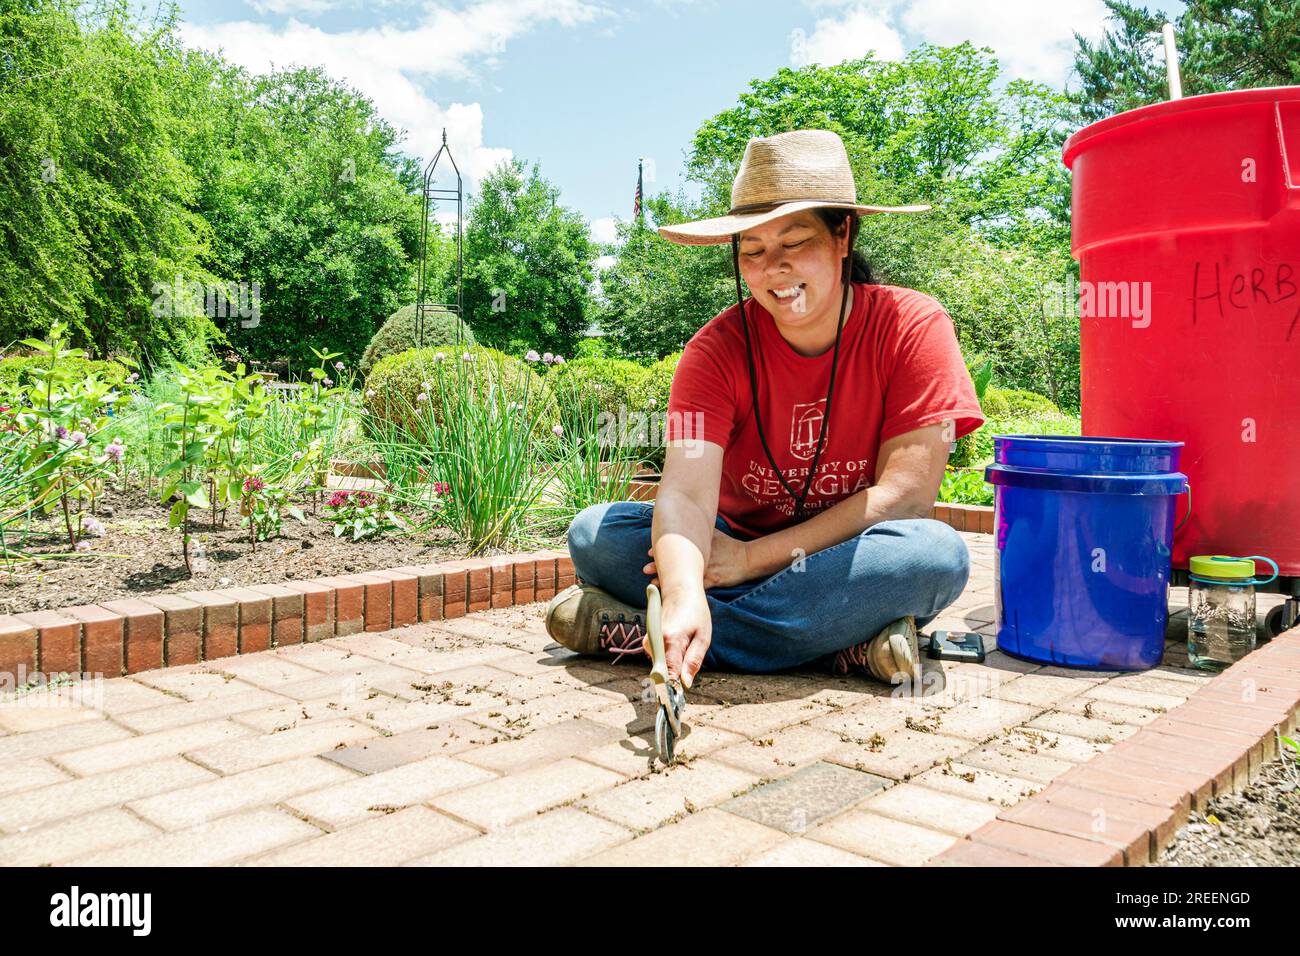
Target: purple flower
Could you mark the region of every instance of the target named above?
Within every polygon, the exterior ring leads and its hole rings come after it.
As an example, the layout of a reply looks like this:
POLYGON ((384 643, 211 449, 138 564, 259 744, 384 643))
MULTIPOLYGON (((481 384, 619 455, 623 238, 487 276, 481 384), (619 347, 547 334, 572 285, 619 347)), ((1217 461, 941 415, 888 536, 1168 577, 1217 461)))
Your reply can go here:
POLYGON ((91 545, 89 541, 83 539, 77 542, 75 546, 75 551, 80 552, 87 552, 91 550, 91 545))
POLYGON ((552 431, 557 437, 561 436, 563 434, 563 430, 562 426, 557 424, 558 425, 553 426, 552 431))
POLYGON ((55 434, 58 439, 64 439, 68 438, 69 433, 65 426, 60 425, 55 429, 55 434))
POLYGON ((554 359, 554 364, 560 365, 565 363, 565 359, 560 355, 556 355, 554 359))
POLYGON ((548 365, 552 364, 554 360, 554 355, 548 351, 543 354, 542 359, 543 363, 548 365))
POLYGON ((468 362, 472 361, 472 355, 468 352, 464 352, 461 357, 463 361, 468 362))
POLYGON ((435 353, 434 358, 435 362, 443 362, 446 358, 446 354, 440 351, 435 353))
POLYGON ((326 388, 333 387, 334 381, 327 377, 323 379, 323 383, 326 388))
POLYGON ((112 442, 105 448, 106 455, 116 463, 121 463, 125 450, 120 438, 114 438, 112 442))
POLYGON ((74 431, 67 437, 76 445, 83 445, 86 441, 86 435, 80 431, 74 431))
POLYGON ((530 349, 525 356, 526 361, 530 362, 534 362, 538 361, 540 357, 536 351, 530 349))
POLYGON ((103 537, 106 532, 105 526, 95 518, 91 516, 85 516, 82 521, 82 527, 83 533, 96 537, 103 537))
POLYGON ((337 370, 341 371, 346 367, 342 361, 338 361, 333 365, 337 370))

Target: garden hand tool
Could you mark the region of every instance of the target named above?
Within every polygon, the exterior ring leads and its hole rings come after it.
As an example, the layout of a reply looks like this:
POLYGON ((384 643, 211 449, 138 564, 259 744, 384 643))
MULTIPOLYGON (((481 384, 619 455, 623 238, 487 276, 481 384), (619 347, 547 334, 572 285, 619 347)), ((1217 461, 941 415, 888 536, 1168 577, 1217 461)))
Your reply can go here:
POLYGON ((658 710, 655 729, 655 745, 658 756, 666 765, 673 762, 676 741, 682 736, 681 718, 686 706, 684 693, 678 681, 670 679, 668 674, 661 622, 662 602, 658 587, 651 583, 647 588, 647 635, 653 663, 650 675, 658 701, 658 710))

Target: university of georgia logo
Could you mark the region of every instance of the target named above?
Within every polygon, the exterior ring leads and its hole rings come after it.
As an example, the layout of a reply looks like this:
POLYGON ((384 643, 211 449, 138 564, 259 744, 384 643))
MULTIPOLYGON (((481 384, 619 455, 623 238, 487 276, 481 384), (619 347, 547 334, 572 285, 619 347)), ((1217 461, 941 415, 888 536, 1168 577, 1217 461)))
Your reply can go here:
MULTIPOLYGON (((790 445, 788 450, 799 460, 810 460, 815 454, 825 416, 826 399, 822 399, 811 403, 795 403, 792 408, 790 445)), ((824 442, 829 442, 831 436, 827 435, 824 442)))

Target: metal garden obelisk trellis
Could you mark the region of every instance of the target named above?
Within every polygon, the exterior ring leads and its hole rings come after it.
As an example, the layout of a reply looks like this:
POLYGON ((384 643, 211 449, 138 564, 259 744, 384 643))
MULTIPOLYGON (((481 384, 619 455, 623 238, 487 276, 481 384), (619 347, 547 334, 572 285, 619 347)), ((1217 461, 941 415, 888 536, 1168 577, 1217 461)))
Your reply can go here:
MULTIPOLYGON (((461 175, 448 146, 444 127, 441 148, 425 169, 423 180, 423 195, 416 306, 416 342, 418 347, 423 347, 426 316, 436 313, 450 313, 463 320, 462 278, 463 266, 462 246, 463 228, 463 191, 461 175), (454 199, 456 204, 455 259, 455 302, 429 302, 425 300, 429 293, 428 252, 430 224, 434 205, 439 199, 446 200, 454 199), (436 167, 444 152, 455 174, 455 187, 437 188, 433 185, 436 167)), ((457 347, 461 345, 461 325, 459 321, 455 323, 457 347)))

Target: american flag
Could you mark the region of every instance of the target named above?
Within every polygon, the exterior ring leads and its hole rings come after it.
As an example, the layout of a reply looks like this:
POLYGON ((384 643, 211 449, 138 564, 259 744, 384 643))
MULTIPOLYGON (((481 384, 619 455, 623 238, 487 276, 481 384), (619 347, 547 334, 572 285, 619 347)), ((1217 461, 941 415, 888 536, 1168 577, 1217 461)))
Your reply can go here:
POLYGON ((640 219, 642 211, 642 197, 643 193, 642 180, 642 160, 638 161, 638 179, 635 196, 634 207, 634 219, 640 219))

